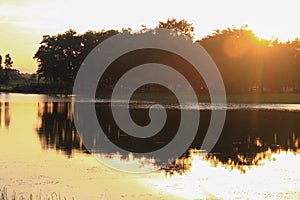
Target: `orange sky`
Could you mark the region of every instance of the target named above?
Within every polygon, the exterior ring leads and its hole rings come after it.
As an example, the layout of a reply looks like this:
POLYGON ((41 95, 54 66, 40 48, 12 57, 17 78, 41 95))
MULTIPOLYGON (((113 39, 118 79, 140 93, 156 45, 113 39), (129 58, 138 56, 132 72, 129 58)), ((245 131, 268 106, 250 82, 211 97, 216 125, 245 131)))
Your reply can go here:
POLYGON ((300 1, 296 0, 288 0, 284 1, 274 0, 247 0, 243 1, 233 0, 187 0, 183 1, 175 0, 172 1, 168 0, 163 1, 157 0, 146 1, 134 0, 127 1, 117 0, 103 1, 95 0, 78 1, 66 0, 62 1, 56 0, 0 0, 0 55, 4 56, 6 53, 10 53, 14 61, 14 67, 24 72, 32 72, 36 71, 36 63, 32 58, 44 34, 55 34, 66 30, 72 28, 81 33, 88 30, 115 29, 120 29, 123 27, 130 27, 137 30, 143 24, 149 27, 154 27, 158 21, 166 21, 167 18, 186 19, 195 26, 196 35, 197 39, 211 33, 216 28, 222 29, 234 25, 237 27, 247 24, 260 37, 268 39, 277 38, 284 41, 300 35, 300 28, 299 24, 300 14, 299 9, 300 1))

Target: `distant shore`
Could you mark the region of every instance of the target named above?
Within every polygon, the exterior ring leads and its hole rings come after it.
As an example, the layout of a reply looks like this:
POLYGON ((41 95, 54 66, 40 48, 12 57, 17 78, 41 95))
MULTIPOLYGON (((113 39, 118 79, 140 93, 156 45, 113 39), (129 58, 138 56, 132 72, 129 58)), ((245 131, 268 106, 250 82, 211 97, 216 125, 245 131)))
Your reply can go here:
MULTIPOLYGON (((249 103, 253 104, 266 103, 270 103, 295 104, 300 103, 300 94, 296 93, 246 93, 244 94, 227 94, 226 99, 227 97, 227 103, 249 103)), ((139 101, 139 100, 144 101, 155 101, 167 103, 176 103, 176 100, 173 95, 168 94, 164 93, 154 92, 147 93, 134 93, 131 99, 139 101)), ((35 94, 58 95, 70 95, 73 93, 70 91, 34 91, 36 92, 28 91, 22 91, 15 89, 0 89, 0 93, 10 93, 31 94, 35 94)), ((210 102, 210 98, 208 94, 200 94, 196 97, 198 97, 199 102, 210 102)), ((102 94, 96 97, 102 99, 110 99, 110 96, 107 94, 102 94)), ((190 100, 187 95, 185 99, 190 100)), ((217 102, 219 102, 218 97, 217 98, 217 102)), ((124 99, 121 96, 120 99, 124 99)))
POLYGON ((71 90, 53 89, 52 90, 46 89, 33 89, 29 87, 22 87, 18 88, 0 88, 0 93, 12 93, 29 94, 43 94, 56 95, 54 94, 61 95, 67 95, 72 94, 72 92, 71 90))
MULTIPOLYGON (((263 93, 246 93, 244 94, 227 94, 226 96, 228 104, 229 103, 300 103, 300 94, 294 93, 269 93, 271 94, 263 93)), ((133 95, 132 99, 139 100, 148 100, 169 101, 174 101, 174 98, 170 95, 155 93, 137 93, 133 95)), ((210 102, 210 96, 207 94, 201 94, 197 96, 200 103, 201 102, 210 102)), ((220 97, 216 96, 216 103, 220 102, 220 97)))

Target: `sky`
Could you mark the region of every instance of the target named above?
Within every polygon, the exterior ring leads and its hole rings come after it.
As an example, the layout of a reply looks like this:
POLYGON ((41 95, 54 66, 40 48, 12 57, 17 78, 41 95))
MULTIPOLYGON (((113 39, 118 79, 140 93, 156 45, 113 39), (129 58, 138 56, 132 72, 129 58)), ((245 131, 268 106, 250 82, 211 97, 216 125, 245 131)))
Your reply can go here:
POLYGON ((14 62, 14 67, 23 72, 31 73, 36 71, 37 67, 36 61, 32 58, 38 47, 43 35, 48 34, 52 35, 63 32, 71 28, 75 30, 79 33, 83 33, 88 30, 117 29, 125 28, 129 27, 135 30, 140 29, 142 24, 148 27, 155 27, 159 21, 166 21, 168 18, 185 19, 192 23, 195 28, 196 38, 200 39, 205 36, 210 34, 216 29, 223 29, 234 26, 240 27, 246 24, 259 37, 267 39, 277 38, 281 41, 291 40, 300 35, 300 0, 294 0, 194 0, 153 0, 149 1, 141 0, 104 0, 87 0, 83 1, 67 0, 0 0, 0 55, 10 54, 14 62))

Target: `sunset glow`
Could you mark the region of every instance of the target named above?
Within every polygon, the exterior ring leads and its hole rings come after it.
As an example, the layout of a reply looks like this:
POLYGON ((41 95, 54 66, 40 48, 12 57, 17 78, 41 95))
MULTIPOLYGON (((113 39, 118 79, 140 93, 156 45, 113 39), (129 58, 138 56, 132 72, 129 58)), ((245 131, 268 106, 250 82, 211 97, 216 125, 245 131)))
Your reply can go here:
POLYGON ((292 40, 300 34, 300 28, 297 24, 300 17, 298 9, 299 2, 295 0, 285 1, 237 1, 233 0, 227 1, 197 1, 187 0, 183 6, 181 1, 161 1, 155 0, 150 2, 130 1, 131 2, 114 0, 103 3, 100 1, 60 1, 56 0, 50 1, 39 1, 35 0, 25 1, 18 0, 8 1, 3 0, 0 4, 0 55, 10 53, 14 59, 15 67, 24 72, 34 72, 37 68, 36 62, 32 58, 42 38, 42 35, 60 33, 70 28, 82 33, 88 30, 115 29, 130 27, 133 29, 140 29, 142 24, 148 27, 155 27, 159 21, 163 21, 168 18, 185 19, 194 25, 197 40, 212 33, 216 29, 223 29, 234 26, 239 27, 247 23, 258 37, 269 39, 273 39, 277 38, 282 41, 292 40))

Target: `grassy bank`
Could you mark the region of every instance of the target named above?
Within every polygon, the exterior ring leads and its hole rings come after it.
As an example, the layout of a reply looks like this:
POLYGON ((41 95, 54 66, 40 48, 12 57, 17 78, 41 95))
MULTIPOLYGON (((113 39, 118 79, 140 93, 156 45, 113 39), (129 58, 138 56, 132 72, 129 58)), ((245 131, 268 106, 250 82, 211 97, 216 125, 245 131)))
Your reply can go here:
MULTIPOLYGON (((23 195, 18 196, 16 193, 17 192, 13 192, 11 196, 8 195, 8 192, 6 187, 2 187, 1 189, 0 187, 0 200, 34 200, 66 200, 66 198, 65 197, 61 197, 60 193, 53 192, 51 195, 45 195, 43 198, 41 194, 41 193, 35 197, 31 194, 30 193, 28 197, 24 197, 23 195)), ((74 198, 71 199, 74 200, 74 198)))

